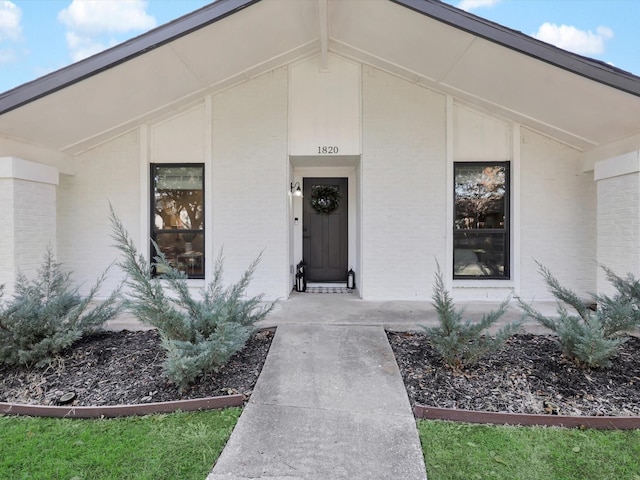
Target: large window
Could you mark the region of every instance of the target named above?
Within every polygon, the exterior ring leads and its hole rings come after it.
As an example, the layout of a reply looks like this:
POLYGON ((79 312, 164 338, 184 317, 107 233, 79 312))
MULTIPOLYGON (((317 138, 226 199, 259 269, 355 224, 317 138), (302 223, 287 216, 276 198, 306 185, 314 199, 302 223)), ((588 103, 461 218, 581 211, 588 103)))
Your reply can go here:
POLYGON ((172 266, 186 273, 189 278, 204 278, 204 166, 200 164, 151 164, 151 236, 172 266))
POLYGON ((456 162, 454 166, 454 245, 453 264, 454 278, 461 279, 469 278, 476 279, 508 279, 510 275, 509 262, 509 162, 456 162))

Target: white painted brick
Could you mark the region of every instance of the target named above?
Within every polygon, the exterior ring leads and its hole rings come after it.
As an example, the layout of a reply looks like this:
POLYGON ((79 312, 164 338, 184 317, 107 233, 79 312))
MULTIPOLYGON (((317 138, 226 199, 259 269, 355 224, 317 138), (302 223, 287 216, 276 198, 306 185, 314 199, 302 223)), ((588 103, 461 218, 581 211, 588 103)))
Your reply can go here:
POLYGON ((534 298, 538 300, 552 299, 540 275, 534 259, 549 268, 562 284, 585 296, 596 289, 596 187, 591 174, 581 174, 581 160, 579 152, 541 135, 523 129, 523 142, 521 146, 521 274, 521 294, 523 298, 534 298))
POLYGON ((233 282, 237 280, 252 260, 264 249, 263 258, 247 293, 251 295, 262 293, 270 299, 287 297, 289 290, 288 195, 287 172, 289 167, 287 136, 287 73, 285 69, 278 69, 216 95, 213 100, 213 191, 210 196, 213 210, 213 225, 209 232, 213 237, 214 254, 224 247, 226 279, 233 282))
POLYGON ((453 142, 453 155, 454 161, 503 161, 511 158, 509 126, 506 122, 460 104, 455 104, 453 111, 453 128, 455 132, 453 142))
MULTIPOLYGON (((12 293, 15 282, 16 275, 19 271, 23 273, 29 278, 33 278, 41 265, 46 249, 50 246, 55 253, 56 243, 56 188, 55 184, 45 183, 19 178, 1 178, 0 183, 0 201, 4 207, 0 217, 0 221, 5 228, 3 247, 0 254, 0 285, 4 284, 7 290, 7 296, 12 293)), ((38 164, 29 162, 35 173, 38 174, 38 164)), ((44 169, 48 172, 52 169, 48 167, 44 169)))
POLYGON ((446 97, 369 67, 363 75, 363 133, 362 186, 363 288, 361 293, 365 299, 425 299, 430 297, 436 258, 444 263, 446 218, 445 99, 446 97))
POLYGON ((12 291, 15 278, 15 260, 14 256, 15 246, 14 217, 14 180, 10 178, 0 178, 0 203, 3 207, 0 210, 0 224, 3 225, 3 235, 2 248, 0 248, 0 285, 5 285, 8 292, 12 291))
MULTIPOLYGON (((251 261, 264 249, 263 260, 257 271, 249 294, 265 293, 267 298, 280 298, 288 295, 288 237, 286 172, 288 167, 287 148, 287 70, 280 69, 220 93, 213 100, 213 138, 212 165, 206 172, 213 177, 213 192, 206 192, 207 208, 213 209, 213 225, 207 225, 207 235, 212 235, 214 250, 207 253, 215 258, 220 247, 224 245, 228 281, 236 281, 251 261)), ((132 131, 80 155, 76 160, 75 176, 61 176, 58 194, 58 256, 74 273, 74 277, 88 288, 102 271, 117 258, 118 252, 113 248, 108 221, 108 205, 110 201, 134 240, 140 239, 140 228, 144 228, 149 218, 140 218, 142 197, 149 194, 140 190, 140 139, 137 131, 132 131)), ((160 134, 169 131, 177 143, 203 142, 207 135, 191 131, 206 126, 200 108, 167 120, 152 129, 149 161, 204 162, 205 158, 196 158, 206 150, 202 145, 190 145, 185 151, 186 158, 178 158, 177 152, 170 158, 165 153, 154 155, 164 141, 160 134)), ((113 268, 103 289, 105 294, 124 278, 121 272, 113 268)), ((202 286, 205 282, 193 281, 194 285, 202 286)), ((144 245, 139 249, 145 253, 148 247, 144 245)))
POLYGON ((55 234, 56 230, 56 185, 39 183, 22 180, 15 180, 14 189, 14 199, 15 203, 14 216, 14 233, 15 237, 14 258, 16 266, 30 278, 35 274, 41 265, 46 249, 50 246, 55 254, 56 246, 55 234))
MULTIPOLYGON (((148 194, 140 191, 139 140, 137 131, 133 131, 82 154, 76 160, 76 174, 72 176, 61 175, 58 197, 58 257, 73 274, 73 278, 83 285, 84 292, 93 284, 102 271, 118 258, 118 253, 112 245, 111 232, 108 222, 109 202, 113 204, 115 210, 134 240, 139 239, 140 219, 140 196, 148 194)), ((123 276, 117 268, 112 268, 103 288, 102 295, 106 295, 119 283, 123 276)))
MULTIPOLYGON (((610 268, 619 275, 624 276, 628 273, 632 273, 635 277, 640 277, 640 173, 635 172, 624 175, 601 179, 597 183, 598 205, 597 242, 598 262, 610 268)), ((597 292, 611 294, 614 290, 607 280, 603 271, 598 268, 597 285, 597 292)))
MULTIPOLYGON (((446 96, 369 67, 362 67, 362 155, 357 175, 358 205, 357 231, 362 240, 358 268, 358 286, 365 299, 430 299, 436 258, 445 266, 447 234, 452 227, 446 213, 452 198, 447 194, 446 96)), ((290 244, 288 178, 291 167, 288 156, 288 74, 283 67, 212 96, 212 159, 207 171, 214 188, 206 193, 207 207, 212 213, 212 223, 206 227, 213 245, 212 258, 224 246, 227 280, 236 281, 252 259, 264 248, 264 256, 248 294, 265 293, 268 299, 286 297, 290 289, 290 244)), ((141 190, 141 162, 204 162, 208 112, 202 106, 150 126, 150 158, 139 158, 143 140, 135 130, 79 155, 75 160, 75 175, 61 175, 58 191, 35 192, 28 186, 14 193, 14 183, 0 180, 0 201, 19 199, 23 214, 36 220, 17 224, 16 230, 27 237, 18 255, 13 237, 6 239, 12 255, 0 250, 0 266, 18 259, 26 265, 37 257, 33 253, 45 240, 38 227, 45 224, 57 234, 58 258, 75 271, 75 278, 88 287, 100 272, 117 258, 107 221, 109 200, 135 240, 139 239, 149 220, 140 212, 149 192, 141 190), (34 200, 36 195, 54 209, 51 214, 34 200), (47 224, 57 216, 57 224, 47 224)), ((521 271, 512 271, 520 279, 522 296, 543 299, 549 297, 532 258, 549 266, 562 282, 580 292, 596 290, 596 259, 620 259, 618 252, 632 252, 619 263, 639 265, 640 199, 637 179, 607 179, 599 184, 600 212, 616 209, 608 214, 601 214, 597 224, 600 235, 596 240, 596 186, 590 176, 581 174, 579 152, 527 130, 521 149, 521 191, 511 193, 521 197, 521 271), (602 255, 596 258, 596 243, 602 255)), ((482 160, 508 152, 510 131, 502 121, 489 119, 486 129, 457 139, 454 146, 463 159, 482 160), (486 140, 487 135, 500 138, 498 145, 486 140), (485 138, 476 150, 471 144, 485 138)), ((503 296, 505 288, 481 289, 466 289, 470 297, 503 296)), ((477 125, 466 117, 454 125, 457 129, 470 129, 477 125)), ((113 270, 105 289, 113 288, 123 275, 113 270)))
POLYGON ((204 161, 205 153, 205 140, 204 105, 201 105, 154 125, 150 129, 150 135, 151 163, 172 163, 176 162, 195 163, 200 163, 204 161))

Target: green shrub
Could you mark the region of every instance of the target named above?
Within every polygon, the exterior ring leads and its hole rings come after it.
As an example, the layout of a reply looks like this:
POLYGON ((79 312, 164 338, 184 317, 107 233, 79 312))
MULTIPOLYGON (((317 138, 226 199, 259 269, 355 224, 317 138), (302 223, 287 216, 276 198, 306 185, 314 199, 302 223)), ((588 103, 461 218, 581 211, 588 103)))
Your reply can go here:
POLYGON ((558 341, 566 355, 590 368, 611 366, 611 360, 617 356, 619 347, 626 339, 622 334, 640 326, 640 282, 630 275, 625 278, 620 277, 607 267, 602 266, 608 279, 616 289, 616 293, 613 297, 591 294, 593 302, 598 306, 595 310, 589 309, 589 304, 568 288, 563 287, 547 268, 536 262, 548 288, 557 301, 558 317, 547 317, 519 298, 518 301, 525 314, 539 322, 540 324, 556 333, 558 341), (573 308, 577 314, 570 314, 565 305, 573 308))
MULTIPOLYGON (((185 274, 172 267, 161 252, 155 257, 152 265, 138 252, 132 240, 112 208, 110 219, 117 248, 122 252, 123 258, 119 264, 128 275, 126 283, 130 290, 125 301, 125 307, 141 321, 158 329, 167 355, 164 365, 165 374, 181 388, 185 388, 206 372, 214 371, 224 365, 234 353, 242 349, 253 332, 255 323, 265 317, 274 308, 275 302, 261 306, 262 295, 246 298, 245 292, 261 258, 261 254, 252 262, 238 282, 225 288, 222 284, 223 266, 222 252, 217 258, 212 280, 203 291, 201 299, 194 299, 191 295, 185 274), (154 266, 163 273, 161 277, 152 277, 151 270, 154 266)), ((155 251, 160 251, 154 243, 155 251)))
POLYGON ((496 351, 513 335, 520 329, 521 321, 507 324, 500 328, 493 337, 486 330, 494 325, 507 310, 510 298, 505 299, 497 309, 484 315, 479 322, 472 322, 468 320, 463 320, 464 309, 457 309, 445 285, 439 264, 437 264, 437 271, 435 277, 434 292, 432 297, 434 306, 438 315, 439 326, 435 327, 422 327, 426 332, 432 345, 442 357, 445 364, 458 369, 475 364, 484 356, 496 351))
POLYGON ((107 271, 102 274, 91 289, 88 295, 84 297, 79 294, 79 287, 73 285, 69 272, 64 272, 60 264, 56 262, 50 247, 45 254, 43 263, 36 277, 29 281, 21 271, 18 275, 13 299, 0 306, 0 363, 29 365, 46 363, 52 360, 53 356, 74 343, 84 335, 102 327, 105 322, 117 314, 120 307, 118 303, 119 289, 115 291, 104 301, 92 307, 91 305, 105 278, 107 271))

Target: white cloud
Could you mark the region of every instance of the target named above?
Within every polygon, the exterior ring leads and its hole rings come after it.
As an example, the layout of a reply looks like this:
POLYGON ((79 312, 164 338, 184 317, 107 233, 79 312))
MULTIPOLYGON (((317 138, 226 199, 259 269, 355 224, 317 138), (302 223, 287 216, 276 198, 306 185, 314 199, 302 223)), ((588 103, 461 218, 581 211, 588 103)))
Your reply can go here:
POLYGON ((5 0, 0 2, 0 41, 6 40, 15 41, 20 40, 22 31, 21 22, 22 11, 13 3, 5 0))
POLYGON ((489 8, 494 6, 502 0, 462 0, 457 4, 457 8, 467 11, 473 10, 481 8, 489 8))
POLYGON ((81 60, 106 49, 118 43, 118 42, 112 39, 108 41, 102 41, 90 36, 82 36, 72 32, 67 32, 66 37, 67 44, 71 52, 72 60, 75 62, 81 60))
POLYGON ((143 31, 156 27, 156 21, 154 17, 147 14, 145 10, 149 2, 141 0, 73 0, 67 8, 59 12, 58 19, 71 31, 95 35, 107 33, 125 33, 133 31, 143 31))
POLYGON ((74 61, 80 60, 112 46, 118 42, 112 35, 120 35, 132 32, 143 32, 155 27, 157 23, 156 19, 145 11, 149 3, 144 0, 73 0, 69 6, 58 13, 58 20, 67 27, 67 43, 74 61))
POLYGON ((561 25, 560 26, 547 22, 540 26, 537 32, 533 34, 535 38, 572 52, 583 55, 595 55, 604 53, 605 49, 605 42, 614 36, 613 32, 610 28, 602 26, 596 28, 596 32, 581 30, 573 26, 561 25))

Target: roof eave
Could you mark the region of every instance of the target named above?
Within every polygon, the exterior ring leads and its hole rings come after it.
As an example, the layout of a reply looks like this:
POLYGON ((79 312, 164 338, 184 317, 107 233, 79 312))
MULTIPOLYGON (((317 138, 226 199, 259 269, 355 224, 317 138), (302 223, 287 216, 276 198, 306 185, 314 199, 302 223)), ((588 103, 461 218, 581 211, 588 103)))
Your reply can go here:
POLYGON ((536 39, 525 34, 482 18, 437 0, 389 0, 395 3, 476 36, 529 56, 575 74, 636 96, 640 96, 640 77, 633 74, 600 61, 572 53, 536 39))
POLYGON ((0 115, 10 111, 67 87, 173 41, 203 27, 216 22, 234 13, 260 1, 261 0, 218 0, 213 3, 118 45, 44 76, 0 94, 0 115))

